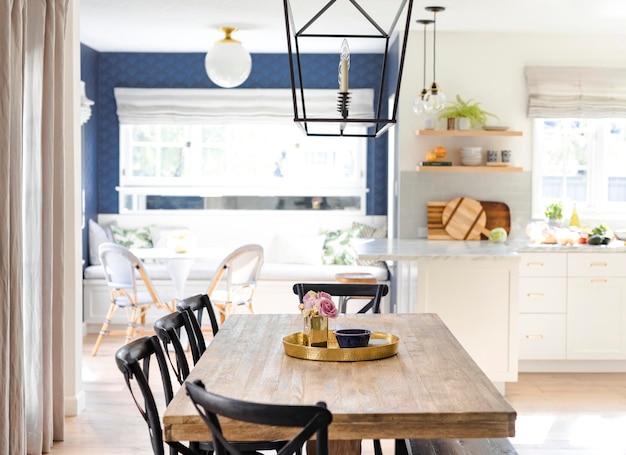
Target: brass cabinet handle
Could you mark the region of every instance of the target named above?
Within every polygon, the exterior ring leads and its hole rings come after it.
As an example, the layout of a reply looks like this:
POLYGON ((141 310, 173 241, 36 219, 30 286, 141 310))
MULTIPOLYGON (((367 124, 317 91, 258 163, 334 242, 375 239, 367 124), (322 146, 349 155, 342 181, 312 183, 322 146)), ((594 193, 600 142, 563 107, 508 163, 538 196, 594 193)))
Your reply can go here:
POLYGON ((544 265, 544 263, 542 262, 534 262, 532 263, 526 263, 527 267, 543 267, 544 265))
POLYGON ((609 265, 605 262, 592 262, 591 264, 590 262, 590 267, 606 267, 609 265))
POLYGON ((608 283, 608 280, 606 279, 590 279, 591 283, 601 284, 608 283))
POLYGON ((526 338, 529 339, 543 339, 543 335, 541 334, 529 334, 531 335, 526 335, 526 338))
POLYGON ((544 296, 544 294, 542 293, 529 293, 528 292, 527 297, 532 298, 543 298, 544 296))

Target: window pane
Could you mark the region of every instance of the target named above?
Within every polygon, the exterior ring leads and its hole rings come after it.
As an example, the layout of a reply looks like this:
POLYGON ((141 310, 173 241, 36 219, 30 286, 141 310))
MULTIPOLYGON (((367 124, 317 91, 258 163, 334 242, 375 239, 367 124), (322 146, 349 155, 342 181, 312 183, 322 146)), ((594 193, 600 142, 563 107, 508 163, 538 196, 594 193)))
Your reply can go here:
POLYGON ((588 123, 584 120, 572 119, 552 120, 543 120, 540 131, 542 168, 543 174, 542 189, 543 199, 568 200, 587 203, 588 198, 588 180, 587 176, 589 157, 589 141, 590 137, 588 123))
POLYGON ((626 119, 620 119, 607 122, 607 126, 605 146, 606 154, 607 183, 608 189, 607 193, 609 202, 626 202, 626 119))
POLYGON ((164 142, 173 142, 178 143, 185 142, 187 137, 186 127, 182 126, 168 126, 161 129, 161 140, 164 142))
POLYGON ((132 130, 133 131, 132 138, 134 141, 149 142, 154 142, 158 140, 159 136, 159 129, 157 126, 143 125, 138 126, 134 126, 132 130))
POLYGON ((156 150, 154 147, 140 146, 134 146, 132 153, 132 175, 138 177, 149 177, 156 176, 156 150))
POLYGON ((160 177, 181 177, 184 163, 183 160, 182 148, 178 147, 164 147, 161 151, 161 162, 160 177))

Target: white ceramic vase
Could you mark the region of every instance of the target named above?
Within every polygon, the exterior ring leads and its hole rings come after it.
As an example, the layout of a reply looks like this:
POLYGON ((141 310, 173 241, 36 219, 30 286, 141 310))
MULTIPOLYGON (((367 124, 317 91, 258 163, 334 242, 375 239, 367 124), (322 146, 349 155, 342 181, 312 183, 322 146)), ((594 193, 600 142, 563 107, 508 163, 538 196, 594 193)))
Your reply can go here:
POLYGON ((470 128, 470 122, 468 118, 464 117, 459 117, 457 118, 456 119, 456 129, 459 130, 469 130, 470 128))

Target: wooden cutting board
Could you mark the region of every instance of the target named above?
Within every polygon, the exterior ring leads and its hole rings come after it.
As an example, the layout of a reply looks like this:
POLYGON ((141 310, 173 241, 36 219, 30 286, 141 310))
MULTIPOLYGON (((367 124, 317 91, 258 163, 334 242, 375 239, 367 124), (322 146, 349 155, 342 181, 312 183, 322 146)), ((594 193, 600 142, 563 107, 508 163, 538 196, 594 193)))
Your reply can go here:
POLYGON ((442 223, 447 234, 457 240, 479 240, 481 235, 489 236, 489 231, 485 228, 486 220, 486 214, 482 204, 478 201, 468 197, 460 197, 449 201, 442 213, 442 223))
MULTIPOLYGON (((442 213, 449 201, 429 201, 427 204, 427 227, 428 229, 427 238, 433 240, 455 240, 445 231, 442 221, 442 213)), ((486 216, 486 221, 485 228, 488 230, 498 227, 504 228, 509 235, 510 231, 510 211, 508 205, 502 202, 486 201, 479 201, 485 210, 486 216)), ((480 239, 484 241, 488 237, 481 234, 480 239)))

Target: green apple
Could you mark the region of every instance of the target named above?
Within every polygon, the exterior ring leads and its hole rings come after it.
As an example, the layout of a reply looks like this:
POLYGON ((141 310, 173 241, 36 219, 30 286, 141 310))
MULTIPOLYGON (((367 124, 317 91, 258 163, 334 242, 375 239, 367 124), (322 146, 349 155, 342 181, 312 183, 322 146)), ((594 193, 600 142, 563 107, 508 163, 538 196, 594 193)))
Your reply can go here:
POLYGON ((507 239, 507 233, 505 229, 500 227, 491 230, 489 234, 489 240, 495 243, 504 243, 507 239))

